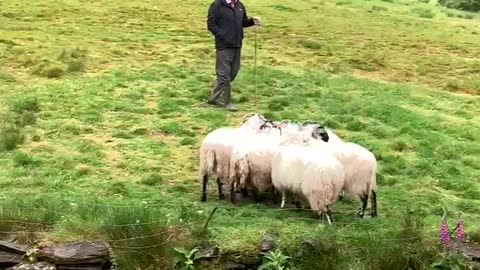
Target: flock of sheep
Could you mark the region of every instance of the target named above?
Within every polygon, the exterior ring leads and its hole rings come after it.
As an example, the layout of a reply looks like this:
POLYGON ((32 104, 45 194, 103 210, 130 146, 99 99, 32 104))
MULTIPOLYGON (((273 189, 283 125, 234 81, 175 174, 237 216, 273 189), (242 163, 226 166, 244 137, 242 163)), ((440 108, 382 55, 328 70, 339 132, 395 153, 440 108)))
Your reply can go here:
POLYGON ((357 214, 362 219, 370 197, 371 204, 371 217, 377 217, 376 200, 376 180, 377 162, 375 156, 368 150, 357 144, 343 141, 330 130, 313 121, 298 123, 287 120, 276 122, 267 119, 259 114, 249 114, 244 116, 244 123, 237 127, 223 127, 210 132, 204 139, 200 148, 200 165, 199 169, 201 188, 201 201, 206 201, 208 179, 216 175, 219 198, 224 199, 222 186, 226 184, 229 188, 231 202, 235 203, 236 192, 241 192, 245 196, 251 191, 256 201, 261 201, 266 192, 272 192, 275 204, 281 194, 281 207, 284 208, 287 193, 292 195, 293 201, 298 207, 305 206, 311 209, 331 225, 332 217, 329 206, 342 199, 344 194, 348 194, 361 201, 357 214))

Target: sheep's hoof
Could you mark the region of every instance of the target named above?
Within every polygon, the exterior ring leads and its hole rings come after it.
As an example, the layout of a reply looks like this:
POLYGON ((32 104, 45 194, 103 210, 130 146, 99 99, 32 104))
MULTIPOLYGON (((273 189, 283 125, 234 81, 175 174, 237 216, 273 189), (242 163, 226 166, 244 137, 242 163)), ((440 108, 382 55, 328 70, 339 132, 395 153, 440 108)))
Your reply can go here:
POLYGON ((224 200, 225 198, 224 194, 220 194, 219 196, 219 200, 224 200))
POLYGON ((201 198, 201 202, 205 202, 207 198, 206 199, 206 194, 202 194, 201 198))

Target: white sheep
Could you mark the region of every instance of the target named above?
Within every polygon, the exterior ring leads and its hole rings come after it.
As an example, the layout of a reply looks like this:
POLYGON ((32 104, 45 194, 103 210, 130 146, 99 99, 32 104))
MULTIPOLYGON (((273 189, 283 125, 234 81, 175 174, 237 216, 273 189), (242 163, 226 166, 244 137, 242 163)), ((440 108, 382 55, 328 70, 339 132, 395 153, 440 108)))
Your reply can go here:
POLYGON ((211 176, 216 176, 217 178, 218 191, 220 200, 225 198, 222 192, 222 185, 227 184, 231 184, 229 181, 229 171, 231 151, 234 144, 238 139, 247 134, 258 132, 266 120, 262 115, 256 114, 250 114, 245 116, 244 117, 244 123, 237 128, 225 127, 217 129, 209 133, 204 139, 200 147, 199 154, 200 158, 199 171, 201 186, 201 202, 206 201, 206 192, 208 180, 211 176))
POLYGON ((271 161, 275 152, 282 141, 289 141, 289 143, 295 143, 299 144, 310 138, 318 138, 328 141, 328 136, 322 127, 314 127, 305 132, 302 125, 294 123, 289 120, 284 120, 276 123, 272 122, 270 126, 266 128, 263 134, 252 134, 243 138, 233 146, 230 168, 230 182, 236 182, 242 191, 243 195, 247 196, 247 185, 251 188, 255 201, 260 201, 264 192, 271 190, 274 194, 274 202, 276 203, 277 195, 272 185, 271 174, 271 161), (310 137, 304 139, 303 136, 310 137))
POLYGON ((332 221, 331 213, 329 206, 338 200, 341 191, 344 185, 344 174, 342 165, 334 158, 330 155, 320 153, 312 147, 300 145, 285 145, 280 147, 273 157, 271 165, 272 169, 271 175, 273 185, 282 195, 282 202, 281 207, 283 208, 285 204, 286 192, 289 191, 302 197, 307 200, 312 210, 316 212, 319 216, 325 217, 330 225, 332 221))
POLYGON ((233 147, 230 164, 230 182, 235 182, 240 189, 245 197, 247 194, 247 185, 251 187, 255 200, 258 201, 261 199, 261 194, 273 188, 271 182, 271 160, 280 142, 280 130, 273 126, 269 126, 264 128, 262 133, 256 134, 250 134, 241 138, 233 147))
POLYGON ((309 141, 309 145, 317 149, 318 152, 323 154, 328 153, 335 157, 342 165, 345 173, 345 182, 341 197, 342 198, 344 192, 358 199, 361 204, 358 210, 357 215, 362 218, 368 203, 368 199, 370 198, 371 204, 371 217, 377 217, 376 186, 376 182, 377 162, 374 154, 365 148, 355 143, 338 141, 334 138, 335 142, 326 143, 320 140, 313 140, 309 141))

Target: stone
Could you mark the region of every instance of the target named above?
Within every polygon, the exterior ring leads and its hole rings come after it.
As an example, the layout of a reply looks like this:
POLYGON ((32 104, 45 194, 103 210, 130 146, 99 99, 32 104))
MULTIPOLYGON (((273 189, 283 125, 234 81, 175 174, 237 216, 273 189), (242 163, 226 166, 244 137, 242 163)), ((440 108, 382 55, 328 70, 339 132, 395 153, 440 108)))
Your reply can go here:
POLYGON ((209 243, 204 243, 206 244, 201 245, 197 254, 202 256, 203 258, 207 259, 214 258, 218 257, 219 252, 219 248, 218 247, 214 245, 209 243))
POLYGON ((59 265, 99 264, 102 264, 108 261, 109 252, 108 251, 108 247, 102 242, 81 242, 77 243, 73 243, 61 244, 56 246, 50 247, 41 248, 37 259, 53 263, 58 266, 59 265))
POLYGON ((31 263, 25 262, 20 264, 13 266, 15 267, 8 268, 8 270, 56 270, 55 266, 46 262, 39 262, 31 263))
POLYGON ((13 242, 5 241, 0 241, 0 250, 19 254, 23 255, 23 254, 27 253, 27 252, 29 248, 27 245, 23 245, 17 244, 13 242))
POLYGON ((105 268, 101 267, 103 266, 98 264, 96 265, 61 265, 57 266, 56 270, 101 270, 105 268))
POLYGON ((276 243, 275 245, 276 240, 275 236, 274 236, 270 234, 265 234, 263 237, 261 242, 259 246, 261 252, 268 252, 272 250, 276 247, 276 243))
POLYGON ((465 255, 471 258, 476 261, 480 261, 480 245, 476 243, 472 242, 465 245, 464 252, 465 255))
POLYGON ((0 250, 0 268, 10 267, 19 263, 22 261, 22 255, 15 253, 0 250))
POLYGON ((260 258, 259 254, 255 255, 249 255, 241 254, 239 255, 228 255, 227 257, 227 261, 231 261, 245 266, 253 266, 255 265, 259 262, 260 258))
POLYGON ((224 265, 225 269, 244 269, 248 268, 246 266, 233 261, 227 261, 224 265))

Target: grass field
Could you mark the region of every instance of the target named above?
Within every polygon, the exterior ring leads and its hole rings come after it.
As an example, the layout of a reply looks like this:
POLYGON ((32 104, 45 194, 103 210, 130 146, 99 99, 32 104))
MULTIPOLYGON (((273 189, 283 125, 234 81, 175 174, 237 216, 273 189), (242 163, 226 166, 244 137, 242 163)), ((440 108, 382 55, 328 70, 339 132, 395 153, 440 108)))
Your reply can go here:
POLYGON ((480 25, 480 15, 439 8, 433 4, 404 0, 377 1, 347 0, 304 0, 244 1, 249 15, 261 15, 265 26, 258 30, 258 112, 274 119, 317 120, 334 129, 340 136, 369 148, 379 159, 378 191, 379 219, 355 219, 356 202, 346 200, 333 206, 339 223, 330 229, 306 211, 281 211, 270 205, 242 202, 239 208, 217 198, 215 185, 211 181, 208 202, 200 203, 197 169, 197 150, 202 138, 210 131, 221 126, 238 124, 244 113, 254 111, 253 30, 247 29, 240 74, 234 85, 234 98, 241 110, 234 114, 202 105, 213 81, 214 50, 212 38, 206 30, 205 19, 209 1, 196 2, 155 0, 123 1, 24 1, 2 0, 0 4, 0 175, 1 198, 0 233, 20 231, 26 240, 38 239, 43 243, 103 238, 114 242, 122 269, 159 269, 170 264, 170 246, 191 246, 203 241, 213 241, 224 252, 248 252, 255 249, 264 232, 278 234, 280 247, 292 254, 296 242, 308 238, 318 238, 337 245, 339 252, 321 257, 324 269, 403 269, 406 259, 417 256, 418 261, 432 260, 428 248, 419 252, 418 247, 435 240, 443 206, 451 217, 463 210, 467 234, 480 231, 480 25), (424 219, 422 242, 415 242, 403 228, 408 227, 407 208, 424 219), (220 206, 210 223, 207 235, 200 229, 214 206, 220 206))

